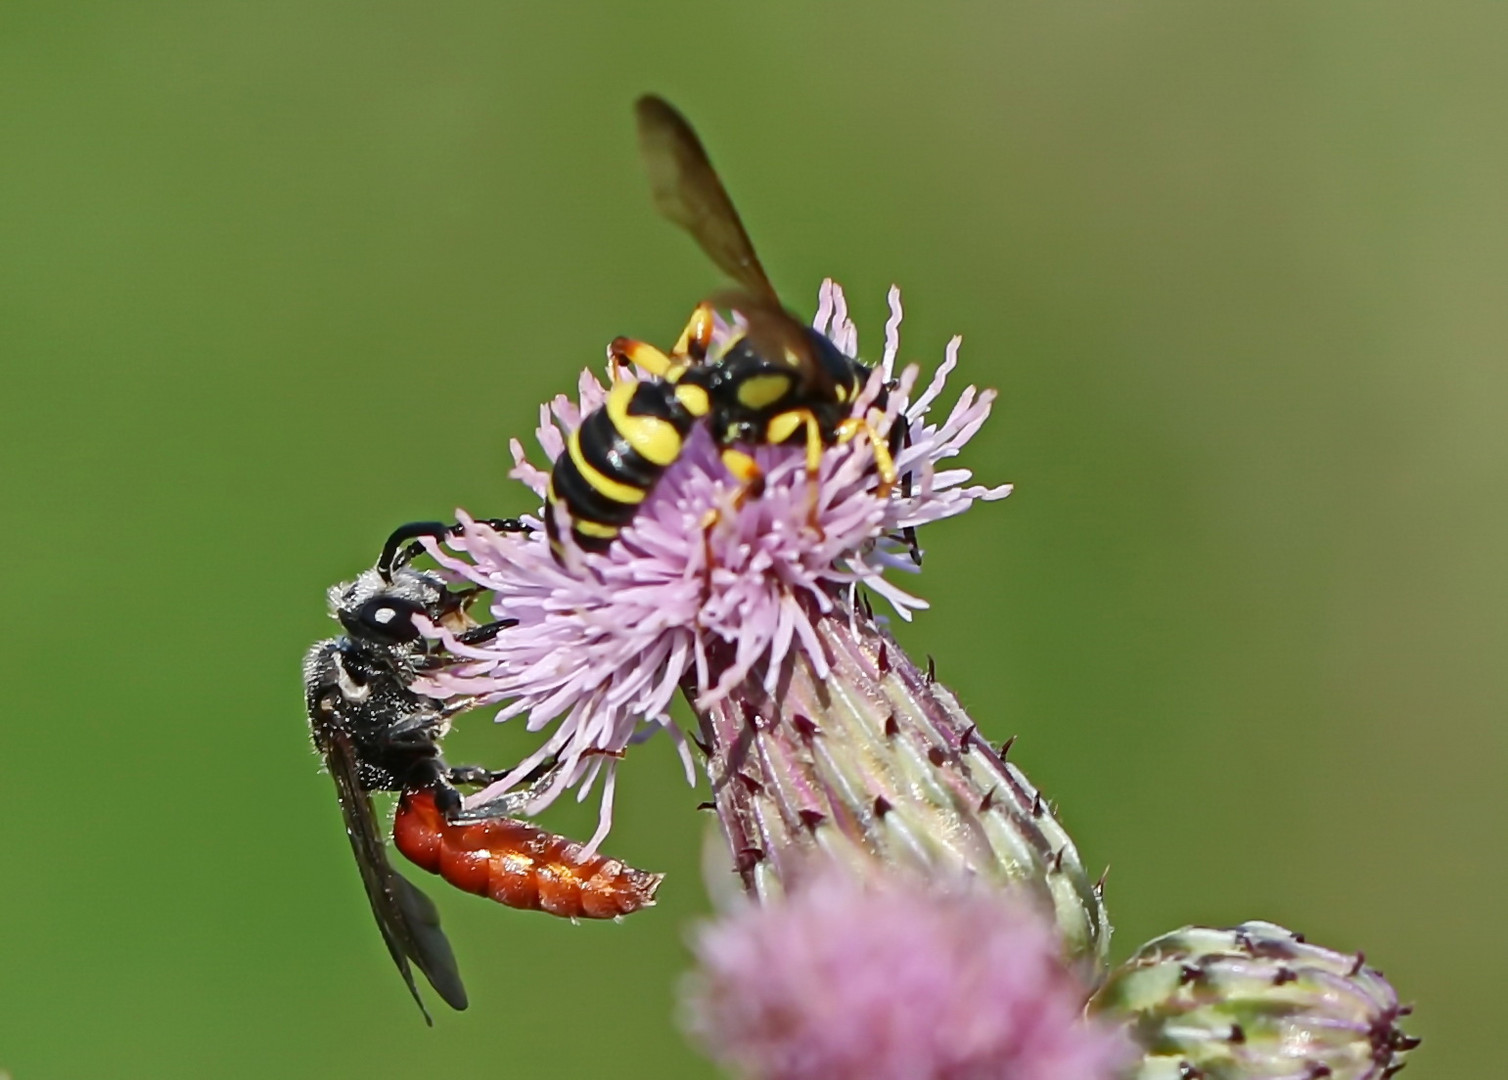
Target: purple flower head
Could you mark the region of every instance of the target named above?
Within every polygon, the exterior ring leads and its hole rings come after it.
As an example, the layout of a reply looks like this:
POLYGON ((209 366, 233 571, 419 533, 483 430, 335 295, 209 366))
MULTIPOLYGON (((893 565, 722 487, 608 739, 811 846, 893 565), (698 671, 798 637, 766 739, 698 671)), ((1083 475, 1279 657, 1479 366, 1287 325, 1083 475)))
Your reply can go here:
POLYGON ((683 1009, 689 1034, 716 1060, 760 1080, 1107 1080, 1132 1059, 1130 1044, 1111 1026, 1084 1019, 1085 989, 1063 965, 1053 927, 1017 894, 961 879, 922 880, 897 873, 865 879, 827 869, 784 898, 762 906, 748 904, 701 930, 694 943, 700 968, 687 984, 683 1009))
MULTIPOLYGON (((472 797, 473 806, 502 794, 552 755, 561 763, 528 809, 535 813, 571 786, 584 798, 599 775, 603 781, 602 814, 592 849, 609 831, 615 761, 640 734, 661 726, 677 739, 691 780, 692 758, 667 713, 675 691, 683 687, 699 710, 714 705, 753 676, 772 692, 789 659, 799 657, 821 676, 829 662, 816 628, 863 585, 905 617, 926 604, 886 579, 886 571, 915 571, 899 532, 962 513, 977 499, 1001 499, 1010 488, 971 485, 968 469, 946 467, 987 419, 995 393, 968 387, 940 420, 930 413, 957 361, 958 337, 950 342, 943 362, 920 394, 916 365, 895 373, 901 310, 898 290, 892 289, 883 358, 854 409, 883 438, 894 423, 906 424, 910 441, 895 463, 908 482, 881 496, 872 445, 865 435, 826 449, 812 496, 801 446, 761 446, 752 452, 766 479, 755 498, 728 471, 704 425, 699 425, 619 537, 604 553, 587 554, 574 547, 565 528, 565 558, 554 557, 537 516, 532 534, 501 534, 462 515, 465 530, 446 550, 431 546, 436 559, 461 578, 492 591, 496 616, 518 622, 482 646, 466 645, 439 627, 431 630, 461 662, 419 685, 426 694, 475 696, 482 704, 503 703, 498 720, 524 715, 530 730, 553 729, 543 745, 504 779, 472 797), (873 407, 880 389, 894 378, 883 410, 873 407)), ((561 397, 542 409, 538 440, 552 462, 584 415, 603 403, 607 389, 588 372, 582 377, 578 404, 561 397)), ((857 336, 839 286, 824 282, 815 326, 850 356, 856 355, 857 336)), ((549 469, 531 464, 515 440, 513 475, 543 498, 549 469)), ((727 347, 737 324, 717 323, 710 356, 727 347)))

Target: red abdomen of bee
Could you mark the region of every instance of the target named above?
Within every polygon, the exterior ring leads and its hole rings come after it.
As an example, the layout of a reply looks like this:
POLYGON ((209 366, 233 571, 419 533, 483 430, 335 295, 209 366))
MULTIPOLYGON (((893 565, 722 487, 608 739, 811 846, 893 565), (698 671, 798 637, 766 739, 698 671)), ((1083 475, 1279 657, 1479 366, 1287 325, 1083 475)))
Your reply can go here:
POLYGON ((394 822, 394 845, 407 859, 463 890, 488 897, 512 908, 543 911, 559 917, 602 919, 625 915, 651 905, 663 875, 645 872, 599 854, 582 858, 583 845, 519 820, 505 817, 473 822, 451 823, 437 809, 431 792, 417 791, 402 795, 394 822))

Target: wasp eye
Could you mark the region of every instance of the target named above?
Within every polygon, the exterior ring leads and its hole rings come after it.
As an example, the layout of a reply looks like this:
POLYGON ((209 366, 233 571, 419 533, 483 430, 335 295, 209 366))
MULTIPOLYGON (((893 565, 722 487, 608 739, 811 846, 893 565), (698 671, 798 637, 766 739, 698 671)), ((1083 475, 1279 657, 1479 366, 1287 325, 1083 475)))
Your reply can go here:
POLYGON ((342 621, 353 635, 384 644, 397 644, 415 641, 420 635, 412 617, 423 609, 412 601, 394 599, 390 597, 377 597, 367 601, 342 621))

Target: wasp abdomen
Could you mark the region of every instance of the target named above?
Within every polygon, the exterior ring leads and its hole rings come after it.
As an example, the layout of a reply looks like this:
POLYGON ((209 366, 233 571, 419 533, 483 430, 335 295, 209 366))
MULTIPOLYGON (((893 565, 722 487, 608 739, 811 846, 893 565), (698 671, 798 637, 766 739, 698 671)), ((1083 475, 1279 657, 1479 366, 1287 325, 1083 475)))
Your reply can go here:
MULTIPOLYGON (((605 404, 586 416, 553 466, 549 491, 549 504, 562 503, 568 512, 577 544, 587 550, 603 550, 632 518, 666 467, 676 460, 697 417, 696 408, 706 412, 705 391, 688 387, 681 391, 672 382, 625 380, 615 383, 605 404)), ((547 513, 546 525, 554 539, 555 528, 554 513, 547 513)))
POLYGON ((458 888, 522 910, 541 910, 558 917, 604 919, 628 914, 651 905, 663 875, 645 872, 598 853, 583 859, 583 845, 511 817, 456 824, 446 820, 435 805, 433 794, 427 791, 404 793, 394 823, 394 844, 406 858, 458 888))

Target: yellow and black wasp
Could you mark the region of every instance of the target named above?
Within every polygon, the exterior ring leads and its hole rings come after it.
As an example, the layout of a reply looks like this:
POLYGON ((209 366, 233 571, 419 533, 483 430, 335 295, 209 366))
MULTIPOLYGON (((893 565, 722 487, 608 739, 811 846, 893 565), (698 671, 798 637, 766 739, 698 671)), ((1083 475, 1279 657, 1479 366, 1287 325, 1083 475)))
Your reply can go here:
MULTIPOLYGON (((665 469, 677 459, 695 422, 705 419, 727 467, 755 495, 763 479, 754 460, 735 445, 805 443, 808 476, 815 482, 823 449, 867 431, 874 447, 879 496, 885 498, 898 480, 895 459, 905 439, 905 423, 895 423, 889 439, 880 438, 867 420, 850 415, 873 370, 843 353, 828 339, 784 309, 697 134, 681 114, 663 99, 649 94, 635 103, 639 140, 658 211, 687 231, 713 262, 737 283, 737 290, 716 294, 699 304, 669 355, 644 342, 619 337, 610 348, 613 359, 639 365, 657 378, 642 381, 624 376, 614 383, 605 404, 584 419, 553 466, 545 520, 558 549, 554 506, 565 507, 576 544, 588 551, 604 551, 631 519, 665 469), (742 319, 743 329, 711 356, 714 309, 734 310, 742 319)), ((885 407, 883 390, 875 405, 885 407)))

